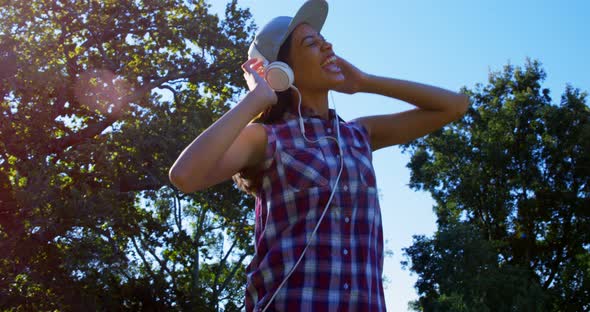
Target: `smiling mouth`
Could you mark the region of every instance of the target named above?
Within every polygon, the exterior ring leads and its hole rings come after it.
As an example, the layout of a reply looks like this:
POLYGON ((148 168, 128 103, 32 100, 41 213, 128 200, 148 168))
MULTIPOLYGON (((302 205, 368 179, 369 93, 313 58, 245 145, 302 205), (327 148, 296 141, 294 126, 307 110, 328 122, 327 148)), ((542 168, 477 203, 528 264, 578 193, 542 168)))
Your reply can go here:
POLYGON ((333 55, 329 57, 319 66, 323 67, 330 64, 335 63, 337 61, 337 57, 334 55, 333 55))

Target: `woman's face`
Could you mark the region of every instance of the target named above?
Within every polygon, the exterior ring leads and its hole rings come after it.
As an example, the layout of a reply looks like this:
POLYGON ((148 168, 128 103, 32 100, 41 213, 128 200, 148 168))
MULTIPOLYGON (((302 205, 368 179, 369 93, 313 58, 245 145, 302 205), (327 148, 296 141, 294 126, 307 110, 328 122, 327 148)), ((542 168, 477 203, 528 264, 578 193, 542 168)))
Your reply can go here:
POLYGON ((291 37, 291 45, 289 53, 289 63, 294 72, 295 80, 295 85, 300 89, 319 91, 329 90, 337 85, 345 79, 340 68, 336 63, 336 57, 332 49, 332 44, 328 42, 315 30, 307 24, 300 24, 294 30, 291 37))

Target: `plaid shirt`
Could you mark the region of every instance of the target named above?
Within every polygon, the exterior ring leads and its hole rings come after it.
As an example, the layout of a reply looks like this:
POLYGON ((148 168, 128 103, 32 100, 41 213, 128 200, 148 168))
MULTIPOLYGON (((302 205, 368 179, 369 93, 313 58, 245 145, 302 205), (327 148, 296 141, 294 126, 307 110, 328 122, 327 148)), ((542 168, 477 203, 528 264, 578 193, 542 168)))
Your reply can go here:
MULTIPOLYGON (((380 210, 368 134, 363 126, 355 121, 346 123, 340 119, 340 144, 343 151, 344 167, 333 199, 314 239, 296 269, 279 291, 267 311, 386 311, 382 281, 383 255, 383 238, 380 210)), ((262 172, 262 184, 256 197, 255 218, 255 254, 247 270, 246 311, 262 311, 301 254, 327 203, 340 168, 339 151, 335 141, 326 139, 311 144, 302 137, 297 114, 286 113, 283 123, 264 126, 269 137, 262 172)), ((304 113, 306 135, 311 141, 326 136, 336 137, 334 126, 335 111, 330 110, 330 121, 304 113)))

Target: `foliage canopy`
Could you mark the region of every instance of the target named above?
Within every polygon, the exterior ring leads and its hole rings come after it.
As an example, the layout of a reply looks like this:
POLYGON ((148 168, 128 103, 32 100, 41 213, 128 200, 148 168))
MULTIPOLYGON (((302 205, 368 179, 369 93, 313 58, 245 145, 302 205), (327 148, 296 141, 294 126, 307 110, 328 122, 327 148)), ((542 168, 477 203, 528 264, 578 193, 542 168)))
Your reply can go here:
POLYGON ((590 311, 590 121, 590 110, 586 103, 587 94, 568 85, 558 105, 552 104, 549 90, 540 86, 546 75, 539 62, 528 60, 524 67, 506 65, 502 71, 491 73, 488 84, 462 90, 471 97, 472 105, 463 119, 405 146, 412 155, 408 166, 411 170, 410 186, 415 189, 429 191, 435 201, 438 229, 433 237, 415 236, 413 245, 405 249, 407 260, 403 263, 419 276, 416 285, 420 298, 411 304, 417 311, 590 311))
POLYGON ((253 29, 249 10, 239 8, 236 1, 228 2, 223 19, 211 13, 203 0, 85 1, 61 0, 1 1, 0 7, 0 176, 0 307, 4 310, 134 310, 143 309, 208 311, 223 304, 227 310, 238 310, 243 301, 244 261, 252 252, 250 241, 252 236, 251 201, 227 183, 205 192, 181 195, 168 181, 168 169, 185 146, 226 110, 244 88, 240 65, 244 60, 253 29))

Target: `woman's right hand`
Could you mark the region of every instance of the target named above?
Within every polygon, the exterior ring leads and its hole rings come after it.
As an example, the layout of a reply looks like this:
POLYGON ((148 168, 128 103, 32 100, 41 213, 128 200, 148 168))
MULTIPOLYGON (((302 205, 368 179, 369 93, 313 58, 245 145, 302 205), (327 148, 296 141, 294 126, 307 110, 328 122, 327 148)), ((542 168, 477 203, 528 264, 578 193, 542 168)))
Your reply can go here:
POLYGON ((250 91, 253 95, 263 103, 265 108, 271 105, 276 104, 278 100, 277 96, 275 92, 264 79, 263 74, 263 62, 258 59, 254 58, 248 60, 241 66, 244 71, 244 77, 246 81, 250 91))

